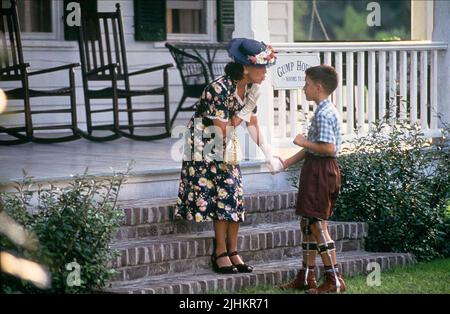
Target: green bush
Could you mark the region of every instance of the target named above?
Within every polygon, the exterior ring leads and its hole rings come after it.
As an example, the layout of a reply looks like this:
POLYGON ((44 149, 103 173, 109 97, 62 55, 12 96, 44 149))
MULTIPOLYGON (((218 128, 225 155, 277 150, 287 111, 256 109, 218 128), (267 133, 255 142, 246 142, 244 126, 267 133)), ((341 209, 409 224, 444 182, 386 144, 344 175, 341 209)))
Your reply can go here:
POLYGON ((25 227, 29 231, 34 233, 39 241, 39 250, 31 251, 15 247, 6 237, 0 237, 0 245, 3 250, 13 251, 17 255, 37 262, 47 267, 51 275, 51 287, 44 291, 38 289, 28 283, 20 281, 14 277, 2 274, 2 292, 45 293, 87 293, 103 288, 116 272, 109 265, 113 257, 118 255, 110 247, 111 238, 123 220, 123 211, 118 208, 116 203, 120 188, 130 169, 125 173, 116 173, 107 179, 99 179, 87 174, 87 170, 83 175, 74 177, 71 183, 65 188, 59 188, 52 186, 48 189, 39 188, 38 192, 31 192, 32 178, 25 176, 23 182, 17 185, 17 193, 0 193, 1 200, 7 214, 25 227), (32 205, 33 196, 37 198, 37 206, 32 205), (79 283, 75 274, 79 269, 79 283))
MULTIPOLYGON (((348 149, 343 150, 339 159, 342 178, 341 192, 332 219, 340 221, 363 221, 369 224, 369 232, 365 248, 371 251, 409 252, 415 254, 419 260, 427 260, 440 256, 450 256, 450 237, 448 231, 450 227, 450 157, 448 137, 444 136, 444 140, 434 143, 424 138, 419 126, 411 126, 400 123, 394 126, 390 132, 383 132, 387 127, 386 122, 375 123, 371 132, 364 136, 360 136, 351 141, 348 149)), ((443 132, 448 135, 448 126, 443 132)), ((292 183, 297 186, 295 178, 292 183)))

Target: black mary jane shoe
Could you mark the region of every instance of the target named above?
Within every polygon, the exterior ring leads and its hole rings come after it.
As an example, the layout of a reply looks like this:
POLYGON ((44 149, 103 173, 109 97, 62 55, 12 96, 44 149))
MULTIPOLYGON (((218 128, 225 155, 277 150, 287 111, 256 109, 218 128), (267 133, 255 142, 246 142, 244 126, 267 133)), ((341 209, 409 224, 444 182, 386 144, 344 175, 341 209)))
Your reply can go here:
POLYGON ((227 252, 225 252, 219 255, 214 254, 211 256, 211 260, 213 268, 213 269, 216 273, 225 274, 234 274, 239 272, 237 268, 233 265, 227 266, 218 267, 220 266, 217 264, 217 260, 220 258, 228 256, 227 252))
MULTIPOLYGON (((240 273, 249 273, 253 271, 253 267, 245 263, 239 264, 234 264, 233 262, 233 264, 237 269, 240 273)), ((232 252, 227 255, 230 257, 235 256, 240 254, 236 251, 232 252)))

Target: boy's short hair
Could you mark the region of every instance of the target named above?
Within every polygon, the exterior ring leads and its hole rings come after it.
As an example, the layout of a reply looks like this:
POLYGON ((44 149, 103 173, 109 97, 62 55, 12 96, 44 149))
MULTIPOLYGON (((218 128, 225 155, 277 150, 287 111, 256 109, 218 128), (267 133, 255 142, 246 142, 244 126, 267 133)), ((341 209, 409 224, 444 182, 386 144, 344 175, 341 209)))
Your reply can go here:
POLYGON ((332 66, 322 64, 322 65, 311 67, 306 70, 305 73, 310 79, 316 83, 320 83, 325 89, 328 94, 330 94, 337 88, 338 82, 338 78, 337 73, 332 66))

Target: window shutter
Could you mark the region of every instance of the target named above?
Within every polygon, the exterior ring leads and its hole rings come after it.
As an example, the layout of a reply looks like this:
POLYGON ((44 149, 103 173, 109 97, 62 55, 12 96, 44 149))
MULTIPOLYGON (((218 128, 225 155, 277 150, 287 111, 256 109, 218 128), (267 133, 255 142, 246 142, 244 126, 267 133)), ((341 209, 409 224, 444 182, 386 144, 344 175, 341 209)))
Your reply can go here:
POLYGON ((81 3, 80 4, 81 11, 97 12, 97 0, 64 0, 64 17, 63 15, 64 21, 63 19, 64 27, 64 39, 68 41, 74 41, 78 40, 78 27, 76 26, 68 26, 66 20, 67 16, 70 11, 67 11, 67 7, 68 3, 73 2, 81 3))
POLYGON ((217 16, 218 24, 217 22, 218 30, 218 39, 220 42, 224 42, 228 41, 232 38, 232 34, 234 30, 234 0, 218 0, 217 5, 217 16))
POLYGON ((166 0, 134 0, 134 14, 135 36, 135 41, 162 41, 166 40, 166 0))

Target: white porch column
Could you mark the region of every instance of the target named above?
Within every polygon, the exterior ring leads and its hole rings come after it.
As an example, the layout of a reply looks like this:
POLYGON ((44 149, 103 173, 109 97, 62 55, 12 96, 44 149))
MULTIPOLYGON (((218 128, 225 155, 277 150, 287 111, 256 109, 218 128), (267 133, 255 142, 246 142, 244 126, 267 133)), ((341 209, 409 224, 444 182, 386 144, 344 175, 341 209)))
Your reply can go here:
POLYGON ((250 38, 267 42, 269 39, 268 4, 268 0, 256 1, 249 1, 235 0, 234 12, 235 16, 235 29, 233 33, 233 38, 242 37, 250 38))
POLYGON ((433 29, 433 7, 435 1, 423 0, 415 0, 411 2, 411 40, 431 40, 433 29))
MULTIPOLYGON (((443 122, 450 123, 450 99, 448 93, 450 86, 450 44, 447 50, 442 50, 438 52, 438 77, 437 81, 438 85, 437 89, 438 93, 437 98, 438 112, 442 114, 443 122)), ((448 14, 450 11, 450 1, 438 0, 434 2, 434 28, 432 34, 432 40, 450 43, 450 20, 448 14)))
MULTIPOLYGON (((249 1, 235 0, 235 29, 233 33, 233 38, 244 37, 249 38, 268 43, 270 38, 269 31, 268 4, 268 0, 254 1, 249 1)), ((266 139, 270 144, 272 141, 274 113, 273 106, 273 93, 271 73, 271 69, 268 69, 266 79, 261 85, 261 96, 257 108, 257 117, 266 139)), ((250 144, 249 155, 250 159, 258 158, 262 158, 263 156, 260 150, 256 149, 256 145, 250 144)), ((241 135, 241 142, 244 146, 244 141, 241 135)), ((247 141, 247 143, 252 141, 247 141)))

